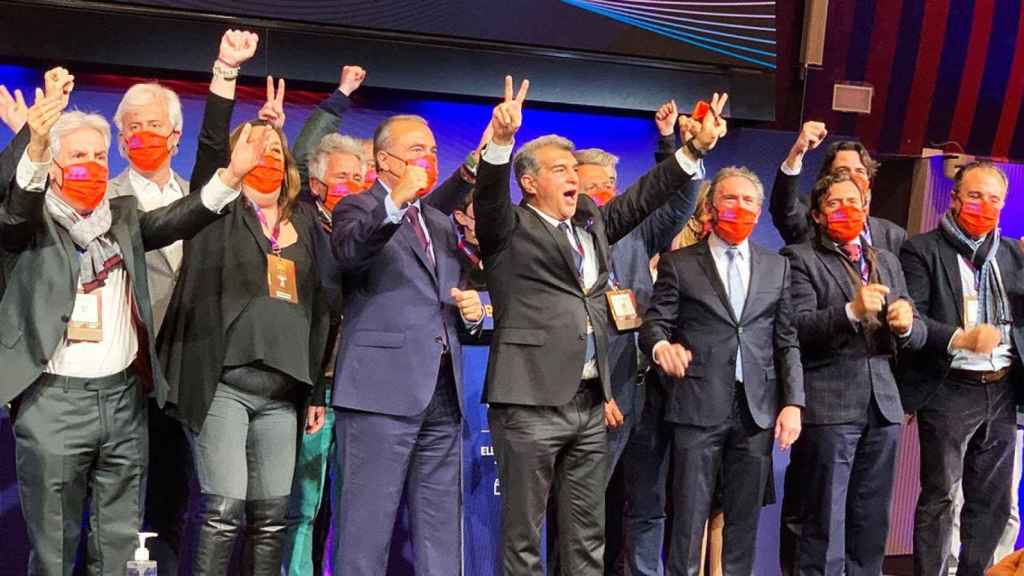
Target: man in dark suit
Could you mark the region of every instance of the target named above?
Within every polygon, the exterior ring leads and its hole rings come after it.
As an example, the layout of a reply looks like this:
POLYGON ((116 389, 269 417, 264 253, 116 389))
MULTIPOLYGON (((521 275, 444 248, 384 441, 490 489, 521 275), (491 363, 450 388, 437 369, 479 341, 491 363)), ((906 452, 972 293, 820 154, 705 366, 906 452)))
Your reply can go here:
POLYGON ((510 157, 515 135, 520 126, 528 81, 513 95, 512 79, 506 78, 505 101, 496 107, 492 116, 493 137, 481 156, 475 204, 478 234, 494 308, 495 326, 483 400, 490 404, 488 419, 497 458, 502 498, 502 560, 506 576, 541 575, 540 536, 550 487, 557 486, 559 557, 565 574, 592 576, 603 573, 604 525, 604 492, 607 474, 606 424, 614 424, 608 349, 609 297, 621 318, 628 316, 628 295, 607 292, 609 245, 619 240, 693 177, 698 159, 714 145, 726 126, 720 115, 727 97, 715 95, 712 113, 689 146, 639 179, 630 189, 601 208, 580 192, 572 143, 556 135, 542 137, 524 145, 515 156, 515 174, 526 200, 519 206, 512 205, 509 187, 510 157))
POLYGON ((426 120, 416 116, 395 116, 380 124, 373 138, 378 177, 373 187, 363 193, 344 197, 334 209, 331 244, 343 276, 343 336, 336 361, 333 396, 337 458, 335 570, 351 576, 374 576, 385 573, 392 532, 402 494, 408 500, 417 574, 447 576, 459 573, 461 562, 461 495, 462 355, 457 331, 459 324, 476 325, 483 317, 478 294, 459 291, 460 266, 455 254, 455 231, 449 217, 420 198, 430 192, 436 179, 436 143, 426 120))
POLYGON ((791 263, 793 310, 801 345, 806 398, 801 439, 794 444, 793 457, 800 467, 799 476, 787 473, 783 507, 800 511, 796 554, 783 569, 788 574, 879 575, 884 554, 896 454, 903 411, 893 370, 896 354, 923 346, 928 330, 913 310, 897 258, 890 252, 863 242, 865 190, 845 168, 819 179, 810 198, 817 232, 814 239, 782 250, 791 263))
POLYGON ((771 251, 747 241, 761 212, 763 188, 757 176, 747 169, 731 167, 721 170, 712 181, 709 197, 713 229, 706 241, 662 256, 650 308, 640 334, 641 348, 664 373, 663 383, 667 390, 666 418, 673 426, 674 482, 674 527, 667 574, 696 576, 701 570, 703 536, 717 482, 722 478, 722 502, 727 522, 722 560, 726 574, 751 574, 759 515, 770 473, 773 435, 785 450, 800 434, 800 410, 804 403, 803 378, 796 329, 792 321, 788 261, 771 251))
POLYGON ((155 357, 155 331, 148 288, 145 253, 192 235, 217 218, 220 210, 236 196, 241 177, 258 162, 265 142, 242 145, 239 163, 212 181, 203 191, 151 212, 139 212, 134 198, 107 198, 107 160, 111 129, 102 117, 77 111, 62 115, 71 81, 66 71, 57 68, 53 93, 48 72, 46 97, 40 90, 28 117, 31 139, 17 167, 16 179, 0 208, 0 235, 9 285, 0 302, 0 360, 5 372, 0 382, 0 403, 11 403, 17 451, 17 473, 21 500, 32 547, 29 574, 67 574, 73 570, 84 503, 91 499, 88 569, 94 574, 119 572, 132 557, 142 519, 142 498, 148 452, 146 397, 152 391, 162 405, 168 389, 155 357))
MULTIPOLYGON (((827 135, 827 131, 823 123, 811 121, 804 124, 801 131, 776 176, 771 195, 769 208, 773 223, 787 244, 797 244, 812 239, 816 229, 807 214, 811 211, 806 197, 799 194, 797 188, 805 154, 819 146, 827 135)), ((865 210, 869 210, 871 197, 870 183, 877 171, 878 163, 873 160, 862 143, 854 141, 839 141, 829 146, 817 177, 821 177, 838 168, 846 168, 856 177, 868 182, 865 210)), ((900 248, 907 236, 906 231, 898 225, 887 220, 868 216, 863 236, 868 243, 898 255, 900 248)))
MULTIPOLYGON (((770 199, 769 209, 773 224, 787 245, 802 243, 815 238, 816 228, 809 218, 810 207, 807 196, 799 194, 798 187, 804 156, 823 142, 827 135, 826 127, 822 122, 809 121, 804 124, 796 140, 776 175, 770 199)), ((821 177, 836 169, 845 168, 868 185, 866 211, 870 206, 870 182, 874 178, 878 165, 861 143, 854 141, 840 141, 829 146, 817 177, 821 177)), ((865 243, 881 248, 898 255, 907 235, 904 229, 888 220, 868 216, 862 237, 865 243)), ((781 514, 783 519, 780 537, 780 559, 784 570, 794 565, 795 548, 800 529, 798 519, 801 511, 790 508, 795 503, 792 499, 783 503, 781 514)), ((793 451, 786 473, 786 482, 797 482, 803 474, 797 451, 793 451)))
POLYGON ((1008 188, 1007 176, 992 163, 978 162, 962 166, 955 179, 951 206, 935 230, 914 237, 904 245, 901 257, 909 290, 929 329, 926 347, 912 357, 902 390, 906 409, 917 415, 921 454, 921 492, 917 504, 914 533, 914 574, 920 576, 946 575, 954 510, 952 501, 958 484, 963 485, 963 504, 960 520, 961 545, 957 573, 967 575, 982 574, 989 564, 1008 517, 1015 439, 1015 384, 1019 385, 1022 346, 1024 338, 1024 256, 1015 240, 1002 238, 997 227, 1008 188))

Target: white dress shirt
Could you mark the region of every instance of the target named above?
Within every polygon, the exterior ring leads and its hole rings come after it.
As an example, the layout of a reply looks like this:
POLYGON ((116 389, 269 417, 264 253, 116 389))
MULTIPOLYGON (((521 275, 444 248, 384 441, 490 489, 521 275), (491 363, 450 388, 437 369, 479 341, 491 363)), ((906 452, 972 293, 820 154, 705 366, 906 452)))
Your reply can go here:
MULTIPOLYGON (((178 184, 173 171, 166 185, 162 188, 152 181, 139 174, 133 169, 129 167, 129 181, 134 193, 137 198, 142 209, 147 212, 166 206, 185 196, 178 184)), ((178 272, 181 262, 183 241, 177 241, 172 244, 160 249, 170 265, 173 272, 178 272)))
MULTIPOLYGON (((1013 356, 1008 338, 1005 330, 1001 330, 1004 338, 991 354, 980 354, 972 351, 959 349, 951 350, 952 358, 951 368, 978 371, 996 371, 1011 366, 1013 362, 1013 356)), ((971 264, 962 256, 958 255, 959 270, 963 293, 965 297, 974 296, 978 303, 978 291, 975 282, 976 276, 971 264)), ((993 266, 998 267, 998 262, 993 262, 993 266)))
MULTIPOLYGON (((104 285, 95 289, 92 293, 98 293, 101 300, 102 338, 99 342, 71 342, 65 336, 58 345, 46 367, 45 372, 58 375, 83 378, 94 378, 115 374, 127 368, 134 360, 138 351, 138 339, 132 313, 134 301, 130 279, 123 265, 110 271, 104 285)), ((19 162, 16 172, 17 183, 25 192, 43 193, 51 160, 39 163, 33 162, 29 159, 26 151, 19 162)), ((201 190, 201 200, 208 209, 218 213, 238 196, 239 192, 228 187, 216 176, 201 190)), ((130 257, 131 247, 121 247, 125 258, 130 257)))

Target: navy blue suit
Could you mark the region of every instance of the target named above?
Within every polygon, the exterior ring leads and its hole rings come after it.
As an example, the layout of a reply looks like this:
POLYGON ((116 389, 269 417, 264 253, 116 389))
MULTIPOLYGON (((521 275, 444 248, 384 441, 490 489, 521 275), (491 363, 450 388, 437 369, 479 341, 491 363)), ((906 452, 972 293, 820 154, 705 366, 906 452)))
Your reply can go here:
POLYGON ((379 181, 366 193, 345 197, 333 211, 332 247, 343 276, 344 297, 341 342, 336 363, 332 401, 336 411, 337 477, 335 571, 348 576, 375 576, 386 573, 387 556, 396 514, 404 491, 408 502, 417 574, 449 576, 460 572, 460 511, 461 349, 456 330, 462 320, 448 292, 458 286, 461 270, 455 251, 456 236, 453 224, 441 211, 421 201, 421 215, 428 229, 436 266, 422 246, 411 221, 389 222, 385 206, 386 190, 379 181))

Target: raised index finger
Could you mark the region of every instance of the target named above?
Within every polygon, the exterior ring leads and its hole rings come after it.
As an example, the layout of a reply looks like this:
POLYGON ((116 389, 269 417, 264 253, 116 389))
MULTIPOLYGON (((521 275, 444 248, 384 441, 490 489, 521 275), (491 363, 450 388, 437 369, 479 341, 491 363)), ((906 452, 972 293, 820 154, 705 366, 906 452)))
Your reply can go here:
POLYGON ((513 80, 510 75, 506 75, 505 79, 504 92, 504 101, 509 102, 513 100, 513 80))
POLYGON ((275 100, 274 90, 273 77, 268 75, 266 79, 266 102, 274 102, 275 100))
POLYGON ((530 85, 529 79, 524 79, 521 84, 519 89, 515 97, 515 101, 521 103, 524 101, 530 85))
POLYGON ((728 93, 722 93, 719 97, 717 103, 712 105, 715 109, 717 116, 721 116, 723 110, 725 106, 728 99, 728 93))
POLYGON ((278 109, 283 108, 283 104, 285 93, 285 80, 282 78, 280 78, 278 84, 278 90, 276 96, 276 102, 278 109))

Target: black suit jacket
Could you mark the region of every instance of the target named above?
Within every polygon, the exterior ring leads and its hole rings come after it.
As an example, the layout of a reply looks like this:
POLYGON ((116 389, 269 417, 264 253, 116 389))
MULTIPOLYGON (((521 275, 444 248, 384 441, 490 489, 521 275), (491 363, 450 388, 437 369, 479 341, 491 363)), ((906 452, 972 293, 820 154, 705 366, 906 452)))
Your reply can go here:
POLYGON ((714 426, 732 415, 737 350, 742 349, 744 391, 753 421, 762 428, 772 427, 781 405, 804 406, 804 385, 797 334, 792 318, 788 261, 775 253, 751 243, 751 272, 745 305, 740 318, 735 317, 708 243, 703 242, 662 255, 651 305, 640 333, 641 349, 649 355, 660 340, 679 343, 692 352, 693 357, 682 381, 660 374, 667 393, 664 418, 672 423, 700 426, 714 426))
POLYGON ((580 194, 573 222, 591 232, 598 258, 598 279, 586 293, 577 278, 572 249, 565 235, 542 219, 531 207, 512 205, 509 187, 510 163, 496 166, 482 160, 479 166, 475 202, 478 235, 494 311, 495 325, 483 398, 484 402, 547 406, 560 406, 570 401, 578 389, 585 358, 587 316, 593 324, 599 373, 606 401, 612 398, 609 363, 607 290, 609 245, 621 239, 691 179, 673 157, 655 167, 626 191, 600 208, 588 196, 580 194))
MULTIPOLYGON (((9 188, 14 181, 17 164, 27 146, 30 136, 29 129, 27 123, 22 129, 8 144, 0 154, 0 203, 5 199, 9 188)), ((0 250, 0 299, 4 294, 7 282, 5 270, 7 266, 2 263, 2 259, 7 259, 7 254, 0 250)))
MULTIPOLYGON (((916 236, 905 243, 900 256, 909 290, 928 328, 928 338, 924 348, 909 358, 901 384, 907 413, 912 413, 926 404, 945 377, 953 358, 946 349, 955 331, 961 326, 963 315, 963 293, 957 253, 951 244, 936 230, 916 236)), ((1024 257, 1016 240, 1003 237, 997 252, 996 259, 1008 294, 1015 323, 1011 332, 1019 365, 1024 341, 1024 257)))
MULTIPOLYGON (((924 345, 929 330, 916 313, 910 337, 898 340, 885 326, 874 332, 872 342, 865 331, 847 318, 845 307, 855 296, 843 260, 844 256, 827 241, 815 240, 785 247, 782 252, 792 264, 792 295, 802 354, 807 398, 803 421, 808 424, 841 424, 865 419, 872 397, 888 422, 901 422, 903 412, 893 367, 895 355, 903 349, 917 349, 924 345)), ((877 250, 879 281, 891 289, 886 302, 910 298, 898 259, 889 251, 877 250)))
MULTIPOLYGON (((4 376, 0 381, 0 404, 11 401, 39 377, 64 335, 74 303, 79 272, 78 252, 68 232, 54 221, 45 208, 45 193, 26 192, 14 183, 0 207, 0 236, 6 256, 3 263, 8 280, 7 290, 0 301, 0 362, 4 376)), ((167 384, 156 361, 155 338, 148 286, 145 252, 161 248, 179 240, 188 238, 219 217, 202 204, 200 194, 192 194, 163 208, 147 212, 139 211, 135 197, 110 198, 112 217, 110 232, 121 248, 138 315, 144 325, 138 327, 140 379, 155 387, 156 397, 161 405, 166 398, 167 384)))
MULTIPOLYGON (((810 210, 808 197, 799 195, 797 189, 799 177, 787 175, 780 169, 776 176, 771 195, 769 209, 773 224, 779 232, 786 244, 797 244, 814 239, 816 232, 808 217, 810 210)), ((907 240, 907 233, 903 228, 888 220, 868 216, 867 225, 873 245, 888 251, 893 254, 899 254, 902 244, 907 240)))

